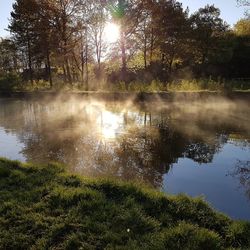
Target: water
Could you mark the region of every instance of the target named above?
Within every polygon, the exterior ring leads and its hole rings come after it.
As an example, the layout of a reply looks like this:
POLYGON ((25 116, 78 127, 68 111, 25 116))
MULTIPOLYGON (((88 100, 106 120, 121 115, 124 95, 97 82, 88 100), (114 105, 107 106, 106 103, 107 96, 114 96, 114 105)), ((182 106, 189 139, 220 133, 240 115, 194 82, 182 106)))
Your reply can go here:
POLYGON ((193 196, 202 196, 216 209, 227 214, 236 219, 250 219, 250 111, 249 107, 250 101, 230 100, 214 97, 205 100, 176 102, 159 101, 148 103, 138 103, 130 101, 116 102, 112 101, 100 102, 92 100, 72 99, 40 100, 0 99, 0 156, 25 161, 44 163, 51 161, 59 161, 68 165, 68 171, 74 172, 93 177, 109 177, 146 183, 171 194, 184 193, 193 196))

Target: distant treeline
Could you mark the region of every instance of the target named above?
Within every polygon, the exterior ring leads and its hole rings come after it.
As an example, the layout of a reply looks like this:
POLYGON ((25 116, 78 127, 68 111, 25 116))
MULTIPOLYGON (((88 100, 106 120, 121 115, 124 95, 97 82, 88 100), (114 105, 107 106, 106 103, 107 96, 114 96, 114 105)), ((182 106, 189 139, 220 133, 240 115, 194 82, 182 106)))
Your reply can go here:
MULTIPOLYGON (((0 77, 6 75, 15 73, 21 77, 23 81, 31 81, 44 80, 49 82, 51 87, 55 82, 65 84, 81 83, 84 88, 89 89, 92 83, 103 80, 109 83, 123 82, 127 84, 136 81, 149 83, 156 79, 164 83, 168 82, 174 79, 184 79, 218 77, 229 79, 236 78, 250 78, 250 20, 248 16, 238 21, 232 29, 220 16, 220 10, 213 5, 207 5, 190 15, 189 10, 183 8, 182 3, 172 0, 97 0, 16 0, 14 4, 9 25, 10 37, 0 40, 0 77), (108 43, 104 33, 106 25, 111 22, 120 26, 120 38, 113 44, 108 43)), ((249 1, 241 2, 248 5, 249 1)))

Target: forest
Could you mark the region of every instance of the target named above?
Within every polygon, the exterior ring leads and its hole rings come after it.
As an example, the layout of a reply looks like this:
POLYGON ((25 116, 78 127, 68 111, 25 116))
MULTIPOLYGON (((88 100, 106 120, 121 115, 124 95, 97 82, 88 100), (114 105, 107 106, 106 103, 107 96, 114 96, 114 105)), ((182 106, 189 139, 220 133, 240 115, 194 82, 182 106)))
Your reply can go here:
MULTIPOLYGON (((234 82, 238 84, 240 89, 249 89, 250 41, 250 21, 248 13, 237 22, 234 27, 230 27, 221 17, 219 9, 213 5, 207 5, 193 13, 183 7, 180 2, 173 0, 102 0, 98 1, 90 0, 15 0, 8 28, 11 36, 0 39, 0 90, 39 88, 51 89, 76 88, 80 90, 97 90, 117 88, 119 90, 136 90, 137 86, 150 86, 159 90, 178 89, 178 84, 188 81, 194 85, 201 84, 203 88, 209 87, 219 89, 234 82)), ((241 5, 249 6, 249 1, 239 1, 241 5)))

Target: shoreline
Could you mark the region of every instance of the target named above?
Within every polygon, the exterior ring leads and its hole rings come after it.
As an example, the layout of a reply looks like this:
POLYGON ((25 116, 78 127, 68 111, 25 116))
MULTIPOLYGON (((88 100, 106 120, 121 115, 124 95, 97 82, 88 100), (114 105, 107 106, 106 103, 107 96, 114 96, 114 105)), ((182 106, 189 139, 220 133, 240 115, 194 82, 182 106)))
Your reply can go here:
POLYGON ((22 91, 6 93, 0 93, 0 98, 23 98, 27 99, 42 98, 47 98, 51 97, 56 98, 60 97, 67 98, 74 98, 72 97, 80 98, 84 97, 103 100, 120 101, 131 99, 138 101, 156 101, 163 100, 169 101, 194 100, 205 99, 213 97, 224 97, 229 99, 248 98, 250 97, 250 90, 246 91, 234 91, 230 92, 208 91, 191 91, 169 92, 124 92, 94 91, 36 91, 30 92, 26 91, 22 91))

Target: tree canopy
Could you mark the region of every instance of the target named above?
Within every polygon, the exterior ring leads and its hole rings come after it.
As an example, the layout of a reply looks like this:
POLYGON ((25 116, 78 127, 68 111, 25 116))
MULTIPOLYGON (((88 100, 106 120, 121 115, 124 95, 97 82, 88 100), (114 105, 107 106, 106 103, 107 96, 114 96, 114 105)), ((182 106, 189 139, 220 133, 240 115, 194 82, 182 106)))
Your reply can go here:
MULTIPOLYGON (((70 85, 78 83, 85 89, 94 88, 94 83, 104 78, 109 82, 116 82, 123 81, 127 83, 139 78, 145 82, 157 79, 166 82, 175 78, 184 78, 187 72, 194 77, 207 76, 219 76, 227 78, 249 76, 249 70, 242 70, 243 59, 239 55, 249 56, 249 18, 241 19, 232 30, 221 17, 219 9, 213 5, 207 5, 190 15, 189 10, 184 8, 180 2, 173 0, 102 0, 98 1, 90 0, 83 1, 77 0, 15 0, 9 26, 11 37, 0 42, 0 49, 3 55, 0 62, 1 73, 14 72, 21 74, 23 79, 34 81, 41 79, 49 81, 52 88, 54 82, 59 82, 70 85), (109 30, 109 34, 105 34, 105 28, 112 23, 120 29, 116 41, 111 43, 107 40, 107 36, 115 36, 115 30, 109 30)), ((238 1, 245 5, 249 5, 249 1, 238 1)))

